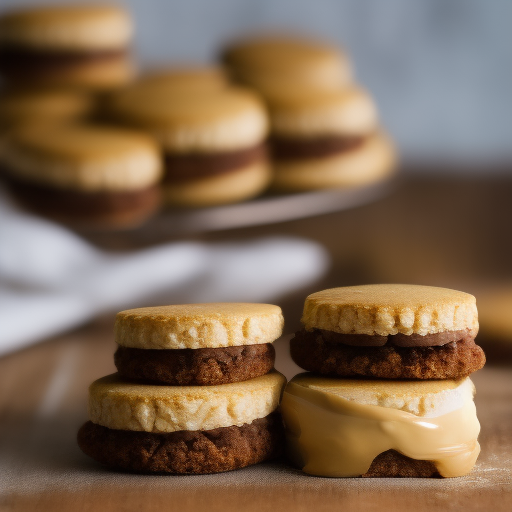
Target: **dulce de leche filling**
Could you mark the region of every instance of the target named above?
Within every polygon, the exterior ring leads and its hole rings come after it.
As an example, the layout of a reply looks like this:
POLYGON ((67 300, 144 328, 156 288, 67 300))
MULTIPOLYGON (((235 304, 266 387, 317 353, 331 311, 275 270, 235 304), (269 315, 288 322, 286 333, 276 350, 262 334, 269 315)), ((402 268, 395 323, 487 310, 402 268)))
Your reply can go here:
POLYGON ((323 339, 330 343, 337 343, 354 346, 380 347, 385 345, 389 345, 401 347, 427 347, 442 346, 453 342, 474 340, 477 333, 471 329, 467 329, 454 331, 447 331, 423 335, 415 334, 407 335, 399 333, 394 335, 383 336, 377 335, 353 334, 345 334, 320 329, 312 331, 303 331, 303 336, 307 336, 316 337, 319 332, 323 339))
POLYGON ((109 61, 125 58, 129 53, 126 49, 113 50, 83 51, 84 52, 72 51, 68 52, 62 51, 37 51, 26 48, 10 47, 5 47, 0 49, 0 68, 7 74, 19 75, 50 74, 55 71, 71 68, 92 62, 109 61))
POLYGON ((237 150, 216 152, 201 153, 173 154, 169 153, 165 155, 165 173, 164 182, 171 183, 187 181, 224 174, 242 169, 252 164, 265 160, 267 156, 266 144, 262 143, 257 145, 237 150))
POLYGON ((327 157, 359 148, 367 138, 363 136, 329 136, 317 137, 309 139, 289 138, 274 136, 270 139, 272 153, 273 157, 278 160, 292 160, 313 159, 327 157))
POLYGON ((41 183, 35 183, 16 178, 7 172, 2 172, 1 176, 10 190, 20 202, 41 213, 52 216, 60 216, 64 215, 76 218, 93 218, 97 216, 126 212, 141 213, 151 212, 157 208, 160 200, 159 186, 155 185, 140 189, 124 191, 106 191, 84 192, 77 190, 62 189, 41 183))
POLYGON ((461 408, 436 417, 424 417, 392 408, 358 403, 327 392, 302 386, 292 381, 286 386, 281 405, 281 410, 286 429, 288 456, 306 473, 319 476, 340 477, 353 477, 365 474, 376 457, 391 448, 412 459, 433 461, 439 474, 444 477, 462 476, 470 472, 481 450, 477 439, 480 429, 472 396, 468 393, 461 408))

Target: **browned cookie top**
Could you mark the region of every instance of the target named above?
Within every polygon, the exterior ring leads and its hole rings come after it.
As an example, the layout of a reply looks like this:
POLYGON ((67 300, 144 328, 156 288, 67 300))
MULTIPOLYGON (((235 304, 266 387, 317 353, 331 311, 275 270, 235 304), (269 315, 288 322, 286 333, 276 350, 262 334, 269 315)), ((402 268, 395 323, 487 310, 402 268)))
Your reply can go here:
POLYGON ((202 431, 183 431, 161 434, 110 429, 90 422, 85 423, 78 433, 78 444, 84 453, 101 463, 114 468, 140 472, 162 472, 174 474, 200 474, 222 472, 240 468, 270 459, 280 454, 283 444, 283 428, 279 413, 273 413, 265 417, 257 419, 248 424, 225 427, 202 431))
POLYGON ((462 334, 459 340, 450 342, 441 346, 425 346, 409 347, 391 345, 377 346, 352 346, 332 341, 319 330, 309 332, 304 330, 297 333, 291 341, 290 349, 293 360, 302 368, 325 375, 333 375, 347 377, 367 377, 383 379, 457 379, 467 376, 485 365, 485 356, 482 349, 474 343, 473 337, 462 334))
POLYGON ((135 379, 142 379, 170 385, 216 385, 244 381, 268 373, 274 367, 275 351, 271 343, 264 344, 214 348, 184 349, 166 350, 130 348, 119 346, 114 357, 116 366, 120 374, 125 377, 135 379))

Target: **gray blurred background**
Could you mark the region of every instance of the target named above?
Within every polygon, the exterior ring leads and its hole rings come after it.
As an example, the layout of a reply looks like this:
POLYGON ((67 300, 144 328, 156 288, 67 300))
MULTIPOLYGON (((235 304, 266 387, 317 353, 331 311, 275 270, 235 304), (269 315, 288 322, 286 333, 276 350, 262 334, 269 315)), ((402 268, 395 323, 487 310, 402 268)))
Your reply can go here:
MULTIPOLYGON (((155 0, 129 0, 122 3, 130 9, 136 20, 136 51, 143 65, 180 61, 209 61, 214 59, 224 42, 238 35, 271 28, 282 28, 305 32, 343 45, 352 55, 358 80, 376 96, 384 123, 395 137, 406 160, 425 164, 438 163, 453 165, 456 170, 504 171, 512 157, 512 2, 508 0, 155 0)), ((0 0, 1 10, 44 2, 40 0, 0 0)))

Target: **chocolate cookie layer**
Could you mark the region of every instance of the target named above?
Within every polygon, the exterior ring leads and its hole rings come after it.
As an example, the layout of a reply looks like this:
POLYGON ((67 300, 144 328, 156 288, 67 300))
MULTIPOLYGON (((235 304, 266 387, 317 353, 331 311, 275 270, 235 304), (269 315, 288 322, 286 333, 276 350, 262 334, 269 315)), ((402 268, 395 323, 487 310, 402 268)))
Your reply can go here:
POLYGON ((254 345, 213 348, 162 350, 129 348, 120 346, 114 356, 115 365, 122 376, 134 379, 142 379, 170 385, 216 385, 244 381, 268 373, 274 367, 275 351, 272 344, 258 344, 254 345))
POLYGON ((328 136, 309 139, 299 139, 285 138, 275 136, 271 138, 271 149, 273 157, 278 160, 300 160, 309 158, 313 159, 331 156, 360 147, 366 137, 356 136, 349 137, 335 136, 328 136))
POLYGON ((27 207, 44 215, 65 220, 90 221, 100 221, 121 218, 143 218, 153 213, 158 207, 160 203, 160 187, 154 186, 139 190, 127 191, 83 192, 76 190, 61 189, 17 179, 7 173, 3 173, 2 177, 6 182, 9 188, 19 201, 27 207))
POLYGON ((214 153, 166 154, 164 161, 165 163, 165 174, 164 181, 169 183, 187 181, 205 177, 223 174, 238 170, 267 158, 267 149, 265 144, 260 144, 255 146, 234 151, 226 151, 214 153))
POLYGON ((352 346, 365 346, 378 347, 383 346, 414 347, 442 346, 452 342, 475 340, 476 333, 468 329, 456 331, 448 331, 424 335, 413 334, 411 335, 400 334, 384 336, 377 335, 349 334, 336 333, 331 331, 319 330, 326 341, 333 343, 339 343, 352 346))
POLYGON ((416 460, 405 456, 394 450, 389 450, 382 453, 373 460, 372 464, 367 473, 363 474, 362 477, 400 477, 404 478, 417 477, 440 477, 435 465, 432 461, 420 460, 416 460))
POLYGON ((251 423, 240 426, 224 427, 206 431, 182 431, 165 434, 116 430, 107 428, 88 421, 79 430, 77 438, 79 446, 85 454, 99 462, 113 468, 139 472, 159 472, 175 474, 201 474, 222 472, 241 468, 276 457, 281 453, 284 440, 283 426, 280 415, 275 412, 265 417, 255 420, 251 423))
POLYGON ((347 377, 365 377, 385 379, 457 379, 467 376, 483 367, 485 363, 485 356, 482 349, 470 338, 434 347, 402 347, 392 346, 370 347, 356 347, 327 341, 319 331, 308 332, 304 330, 298 332, 290 343, 290 352, 293 360, 303 369, 325 375, 347 377))
POLYGON ((127 54, 127 50, 118 50, 87 52, 63 52, 37 51, 25 48, 6 47, 0 50, 0 71, 8 76, 25 77, 37 75, 48 75, 65 70, 70 69, 94 62, 116 61, 120 59, 125 58, 127 54))

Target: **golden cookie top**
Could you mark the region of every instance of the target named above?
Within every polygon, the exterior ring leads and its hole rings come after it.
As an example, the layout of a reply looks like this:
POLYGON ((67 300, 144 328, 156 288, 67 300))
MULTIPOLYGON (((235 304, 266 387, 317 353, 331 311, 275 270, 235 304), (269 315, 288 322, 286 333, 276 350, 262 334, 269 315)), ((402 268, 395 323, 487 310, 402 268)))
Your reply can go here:
POLYGON ((208 303, 200 304, 173 305, 126 310, 117 314, 115 325, 115 343, 126 347, 148 349, 184 349, 209 348, 270 343, 281 336, 284 322, 281 310, 278 306, 268 304, 250 303, 208 303))
POLYGON ((117 374, 106 376, 92 383, 89 389, 89 417, 92 422, 113 429, 164 433, 185 430, 206 430, 250 423, 271 413, 278 407, 282 391, 286 381, 284 376, 275 370, 267 374, 242 382, 210 386, 169 386, 157 384, 142 384, 123 379, 117 374))
POLYGON ((301 37, 268 35, 249 38, 232 44, 224 54, 224 60, 232 69, 236 77, 258 89, 263 93, 269 88, 279 85, 297 85, 297 80, 301 84, 308 85, 320 90, 327 90, 345 85, 351 80, 351 69, 347 56, 342 50, 326 43, 301 37))
POLYGON ((400 333, 408 335, 413 334, 424 335, 434 333, 467 329, 478 331, 478 316, 475 297, 469 294, 454 290, 436 287, 413 285, 379 284, 327 289, 310 295, 306 299, 301 321, 307 330, 320 329, 346 334, 389 335, 400 333))
POLYGON ((147 135, 122 129, 81 125, 48 125, 31 124, 22 126, 10 133, 2 152, 1 159, 5 171, 19 178, 60 187, 88 191, 110 190, 114 191, 131 190, 153 185, 160 179, 162 171, 159 150, 155 142, 147 135))
POLYGON ((199 91, 181 91, 171 88, 136 86, 126 89, 113 96, 107 107, 110 115, 118 121, 149 131, 158 139, 167 150, 181 152, 208 152, 237 150, 261 143, 267 135, 268 123, 266 111, 263 103, 259 97, 251 91, 240 88, 230 87, 199 91))
POLYGON ((220 67, 208 66, 202 66, 185 65, 176 67, 160 68, 150 71, 143 75, 131 86, 133 90, 139 90, 143 93, 157 93, 163 90, 180 92, 185 93, 218 90, 222 89, 228 86, 228 81, 225 73, 220 67))
POLYGON ((334 395, 360 404, 391 408, 405 411, 420 416, 434 416, 446 413, 461 407, 464 400, 468 398, 472 399, 474 392, 474 385, 468 377, 457 380, 425 380, 407 381, 353 379, 342 379, 317 376, 310 373, 297 374, 289 383, 288 387, 296 385, 316 391, 325 395, 334 395))
POLYGON ((12 46, 49 51, 106 51, 124 49, 131 40, 133 29, 131 18, 125 10, 114 5, 64 5, 48 7, 34 7, 11 12, 0 17, 0 46, 12 46))

